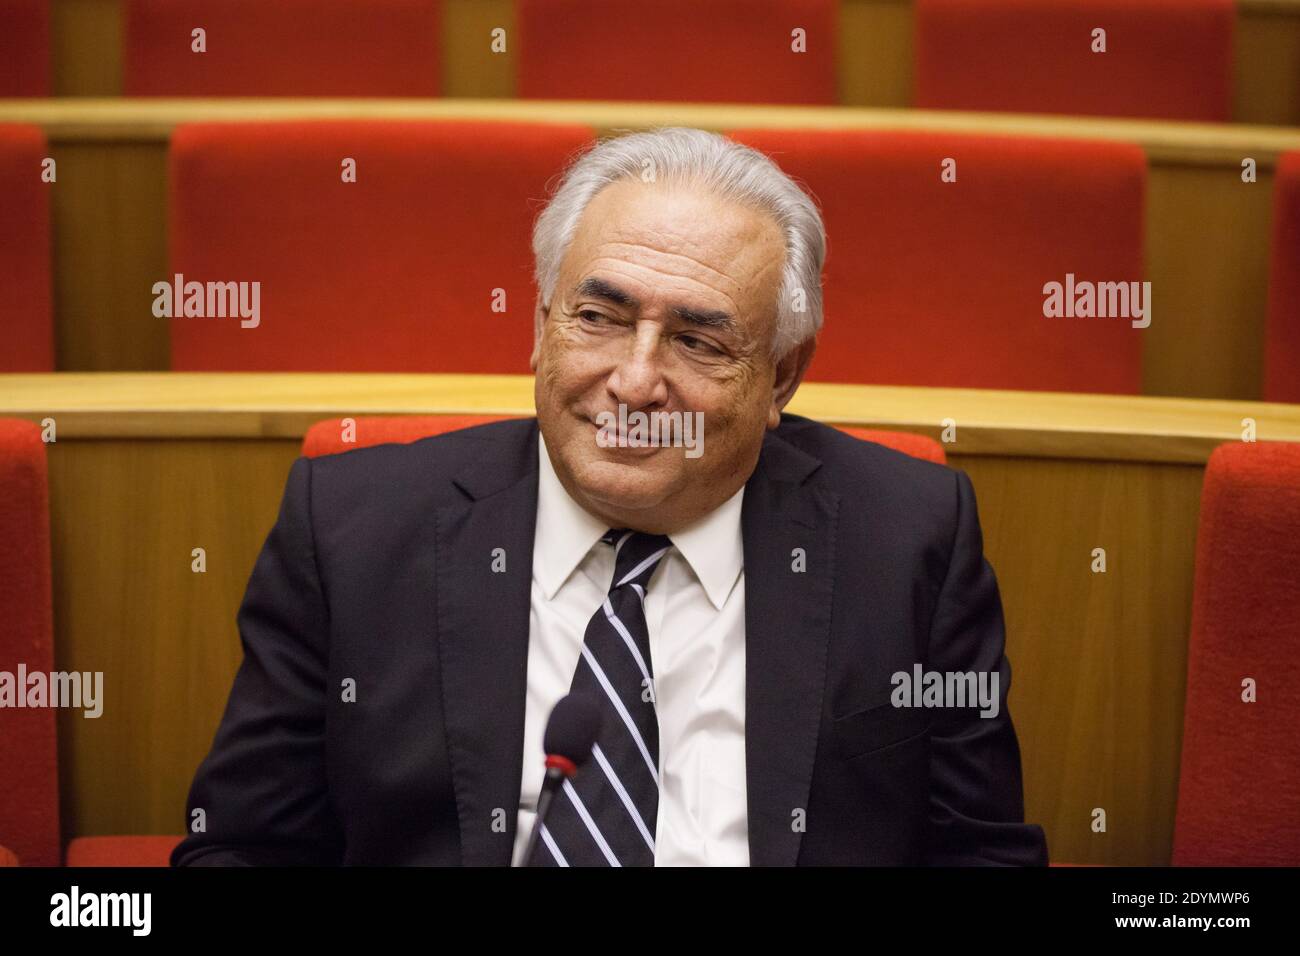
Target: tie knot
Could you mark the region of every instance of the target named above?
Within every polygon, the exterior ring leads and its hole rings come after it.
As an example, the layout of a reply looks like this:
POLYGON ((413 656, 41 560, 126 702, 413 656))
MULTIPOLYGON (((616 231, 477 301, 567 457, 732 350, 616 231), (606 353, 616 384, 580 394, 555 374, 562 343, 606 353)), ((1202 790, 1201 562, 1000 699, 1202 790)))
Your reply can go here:
POLYGON ((643 589, 657 566, 673 543, 666 535, 656 535, 622 529, 612 529, 600 539, 616 548, 615 571, 610 591, 619 587, 635 584, 643 589))

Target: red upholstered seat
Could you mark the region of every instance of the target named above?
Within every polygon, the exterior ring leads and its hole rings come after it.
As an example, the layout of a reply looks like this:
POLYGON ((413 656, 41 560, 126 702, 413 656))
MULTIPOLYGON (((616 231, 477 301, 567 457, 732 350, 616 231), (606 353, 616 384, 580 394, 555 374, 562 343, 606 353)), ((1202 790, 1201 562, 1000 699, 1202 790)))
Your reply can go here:
POLYGON ((368 371, 527 373, 533 335, 531 226, 551 178, 594 137, 583 126, 515 123, 359 122, 210 124, 177 128, 172 140, 170 198, 170 274, 198 282, 260 283, 260 318, 256 328, 237 318, 174 318, 171 323, 172 366, 177 370, 368 371), (356 182, 342 182, 344 159, 356 160, 356 182))
POLYGON ((54 347, 52 325, 50 191, 58 185, 42 182, 42 161, 48 154, 44 133, 36 126, 0 123, 0 291, 0 372, 46 372, 54 369, 54 347))
MULTIPOLYGON (((354 441, 344 442, 345 419, 327 420, 313 424, 305 436, 302 449, 303 456, 312 457, 387 443, 409 443, 423 438, 510 417, 491 415, 438 415, 434 416, 370 416, 353 418, 354 441)), ((930 437, 901 432, 881 431, 841 426, 842 431, 861 439, 879 443, 919 458, 944 464, 947 460, 942 446, 930 437)))
POLYGON ((810 104, 836 103, 836 52, 837 0, 528 0, 517 0, 519 35, 518 95, 524 98, 810 104), (803 29, 807 52, 793 52, 793 30, 803 29))
POLYGON ((1280 402, 1300 402, 1300 150, 1282 155, 1275 175, 1271 271, 1265 353, 1264 400, 1280 402))
POLYGON ((1232 102, 1231 78, 1235 4, 1231 0, 915 0, 915 105, 928 108, 1143 117, 1204 121, 1229 121, 1232 102), (1105 29, 1106 52, 1093 52, 1093 30, 1105 29))
MULTIPOLYGON (((54 668, 50 538, 46 452, 39 426, 30 422, 0 418, 0 670, 16 676, 21 664, 27 673, 50 673, 54 668)), ((0 844, 10 849, 23 865, 56 866, 60 862, 59 797, 55 708, 6 708, 0 712, 0 844)))
POLYGON ((1146 159, 1139 147, 1119 143, 899 132, 738 130, 733 136, 770 154, 784 170, 806 183, 821 204, 829 238, 825 278, 825 325, 807 378, 820 381, 1135 394, 1141 390, 1141 331, 1127 318, 1045 317, 1045 286, 1052 282, 1138 282, 1142 279, 1146 159), (940 180, 947 159, 955 160, 956 182, 940 180))
POLYGON ((48 96, 51 92, 50 29, 50 7, 52 0, 0 0, 0 98, 39 96, 48 96))
POLYGON ((437 96, 441 85, 440 0, 144 0, 123 0, 124 93, 134 96, 375 96, 392 97, 437 96), (205 29, 205 53, 192 50, 192 30, 205 29))
POLYGON ((1300 865, 1300 645, 1300 443, 1236 442, 1217 447, 1208 463, 1203 487, 1198 535, 1183 744, 1172 861, 1177 865, 1300 865), (1257 703, 1243 702, 1244 680, 1254 680, 1257 703))

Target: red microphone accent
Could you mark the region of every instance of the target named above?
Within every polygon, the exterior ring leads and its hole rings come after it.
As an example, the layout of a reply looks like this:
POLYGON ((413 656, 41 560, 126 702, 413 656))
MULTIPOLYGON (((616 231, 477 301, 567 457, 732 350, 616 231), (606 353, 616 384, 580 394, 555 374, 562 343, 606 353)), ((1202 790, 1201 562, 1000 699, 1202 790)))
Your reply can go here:
POLYGON ((577 771, 577 766, 567 758, 557 754, 548 754, 545 759, 545 765, 548 769, 553 768, 559 769, 566 778, 570 777, 577 771))

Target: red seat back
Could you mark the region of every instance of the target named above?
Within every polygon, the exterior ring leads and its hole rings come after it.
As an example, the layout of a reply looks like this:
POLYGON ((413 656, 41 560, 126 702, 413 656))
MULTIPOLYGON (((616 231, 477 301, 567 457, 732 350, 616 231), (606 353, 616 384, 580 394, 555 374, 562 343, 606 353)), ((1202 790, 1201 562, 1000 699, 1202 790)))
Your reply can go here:
POLYGON ((1225 122, 1231 118, 1231 80, 1235 4, 1231 0, 915 0, 915 104, 927 108, 1142 117, 1225 122), (1093 30, 1105 29, 1106 52, 1093 52, 1093 30))
POLYGON ((0 124, 0 228, 0 330, 4 340, 0 352, 0 372, 46 372, 54 370, 54 347, 52 323, 50 191, 58 186, 42 181, 42 161, 48 154, 44 133, 36 126, 0 124))
POLYGON ((133 96, 379 96, 390 97, 437 96, 441 86, 439 0, 143 0, 124 0, 124 93, 133 96), (205 29, 205 52, 193 51, 192 30, 205 29))
POLYGON ((172 366, 178 370, 390 371, 527 373, 533 335, 531 226, 549 181, 593 136, 588 127, 520 123, 359 122, 206 124, 177 128, 171 148, 170 229, 171 274, 203 282, 260 282, 260 318, 256 328, 238 318, 172 318, 172 366), (356 182, 342 182, 344 158, 356 160, 356 182))
POLYGON ((869 429, 847 426, 837 426, 839 430, 860 439, 876 443, 904 453, 916 458, 940 464, 947 464, 946 454, 941 443, 927 436, 911 433, 869 429))
POLYGON ((518 95, 526 98, 653 101, 830 104, 836 102, 836 0, 527 0, 517 0, 519 35, 518 95), (803 29, 807 52, 792 51, 792 31, 803 29))
POLYGON ((0 98, 42 96, 50 95, 52 88, 50 48, 50 7, 52 0, 0 0, 0 98))
POLYGON ((1176 866, 1300 865, 1300 633, 1300 443, 1234 442, 1215 449, 1206 468, 1199 521, 1183 740, 1173 854, 1176 866), (1244 680, 1255 681, 1257 703, 1243 702, 1244 680))
POLYGON ((1045 285, 1052 282, 1135 282, 1142 279, 1146 159, 1137 146, 1103 142, 893 132, 740 130, 733 136, 770 154, 785 171, 806 183, 821 204, 828 235, 828 256, 824 275, 825 324, 807 379, 815 381, 1135 394, 1141 390, 1141 333, 1128 318, 1045 317, 1045 285), (955 160, 956 182, 943 182, 940 174, 946 159, 955 160))
POLYGON ((1300 150, 1282 155, 1277 168, 1274 189, 1274 212, 1271 254, 1271 272, 1265 352, 1264 400, 1280 402, 1300 402, 1300 150))
MULTIPOLYGON (((21 664, 27 674, 50 674, 54 667, 50 535, 46 451, 37 424, 0 418, 0 670, 16 678, 21 664)), ((0 843, 15 853, 23 865, 56 866, 60 863, 59 798, 55 708, 44 707, 0 709, 0 843)))

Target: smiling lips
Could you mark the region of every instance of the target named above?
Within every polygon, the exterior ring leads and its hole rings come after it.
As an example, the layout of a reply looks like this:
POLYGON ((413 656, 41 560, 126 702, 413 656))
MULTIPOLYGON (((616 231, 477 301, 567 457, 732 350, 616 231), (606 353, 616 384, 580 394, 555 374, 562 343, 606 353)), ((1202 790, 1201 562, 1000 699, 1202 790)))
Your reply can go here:
MULTIPOLYGON (((603 450, 635 456, 647 456, 658 451, 665 446, 652 444, 631 443, 627 432, 615 430, 612 434, 617 444, 601 444, 598 439, 595 445, 603 450)), ((597 435, 601 434, 602 426, 590 421, 597 435)))

